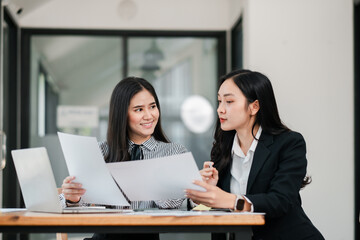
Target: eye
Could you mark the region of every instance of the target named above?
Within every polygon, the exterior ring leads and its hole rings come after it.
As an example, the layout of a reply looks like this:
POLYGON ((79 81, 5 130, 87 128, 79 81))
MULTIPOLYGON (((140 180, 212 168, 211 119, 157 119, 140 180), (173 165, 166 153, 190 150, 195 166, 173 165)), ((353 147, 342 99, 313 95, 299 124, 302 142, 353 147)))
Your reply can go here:
POLYGON ((231 103, 234 102, 229 100, 225 102, 229 104, 231 103))
POLYGON ((144 110, 142 108, 138 108, 134 110, 136 111, 134 112, 140 112, 144 110))
POLYGON ((218 100, 219 105, 221 102, 221 100, 218 100))
POLYGON ((152 109, 158 108, 157 107, 157 106, 155 104, 150 107, 152 109))

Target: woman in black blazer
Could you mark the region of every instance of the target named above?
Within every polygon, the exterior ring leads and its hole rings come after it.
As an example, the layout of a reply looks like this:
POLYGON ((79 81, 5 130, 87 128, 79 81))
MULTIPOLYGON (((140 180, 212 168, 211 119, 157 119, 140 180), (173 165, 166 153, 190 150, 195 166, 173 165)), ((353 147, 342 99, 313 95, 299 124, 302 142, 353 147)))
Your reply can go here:
POLYGON ((260 73, 246 70, 236 70, 221 78, 221 85, 218 92, 218 99, 219 105, 217 110, 219 117, 214 137, 215 141, 211 153, 211 162, 205 162, 201 174, 204 180, 194 182, 205 188, 206 192, 191 190, 186 190, 186 195, 196 203, 201 203, 210 207, 223 208, 228 208, 241 211, 265 212, 265 226, 253 227, 253 239, 287 239, 291 240, 304 239, 324 239, 320 232, 313 225, 301 207, 300 189, 311 182, 306 175, 307 162, 306 157, 306 147, 304 139, 301 134, 292 131, 283 124, 280 119, 271 83, 267 77, 260 73))

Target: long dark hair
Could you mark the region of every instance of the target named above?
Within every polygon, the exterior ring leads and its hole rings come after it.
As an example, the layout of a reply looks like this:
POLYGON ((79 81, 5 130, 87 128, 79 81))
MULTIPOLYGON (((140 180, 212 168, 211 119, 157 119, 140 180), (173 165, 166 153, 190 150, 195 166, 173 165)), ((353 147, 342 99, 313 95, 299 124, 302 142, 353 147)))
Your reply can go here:
MULTIPOLYGON (((260 108, 256 115, 255 121, 252 127, 252 134, 255 139, 254 129, 256 125, 260 125, 262 127, 262 131, 270 134, 275 135, 290 131, 290 129, 283 124, 280 118, 277 106, 273 89, 270 80, 264 75, 258 72, 254 72, 249 70, 235 70, 220 78, 221 85, 226 79, 232 79, 239 88, 246 98, 249 104, 257 100, 258 100, 260 108)), ((220 172, 227 167, 228 167, 231 161, 231 150, 234 137, 236 133, 236 130, 226 131, 222 131, 219 119, 218 118, 216 125, 216 130, 215 130, 213 147, 211 153, 211 158, 217 168, 220 172)), ((312 180, 306 177, 303 183, 304 186, 312 180)))
POLYGON ((128 131, 128 108, 131 100, 134 95, 145 89, 145 90, 149 91, 154 98, 159 112, 159 118, 153 134, 154 138, 159 141, 165 142, 169 142, 161 127, 161 118, 160 105, 155 91, 153 87, 149 82, 142 78, 134 77, 127 77, 119 82, 115 87, 112 93, 110 102, 109 115, 107 134, 107 143, 109 148, 108 155, 104 157, 106 162, 111 162, 126 161, 130 159, 128 151, 128 140, 129 136, 128 131))

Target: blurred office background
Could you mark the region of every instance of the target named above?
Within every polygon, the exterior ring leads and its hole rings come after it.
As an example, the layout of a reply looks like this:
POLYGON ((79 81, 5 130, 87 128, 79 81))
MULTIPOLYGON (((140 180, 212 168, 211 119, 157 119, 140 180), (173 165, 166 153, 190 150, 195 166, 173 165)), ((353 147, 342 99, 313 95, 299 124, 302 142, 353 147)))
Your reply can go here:
MULTIPOLYGON (((57 137, 56 131, 93 136, 100 140, 106 140, 109 99, 114 86, 125 76, 138 76, 147 78, 154 86, 160 99, 164 128, 170 140, 185 145, 193 154, 199 167, 210 158, 217 101, 218 77, 233 69, 245 68, 265 73, 272 81, 281 117, 287 126, 302 133, 307 142, 308 172, 314 182, 301 191, 305 212, 327 239, 360 239, 359 218, 360 187, 359 152, 355 147, 359 137, 357 100, 359 81, 359 1, 353 0, 110 0, 103 1, 95 0, 2 0, 2 67, 0 127, 7 135, 7 154, 5 167, 0 174, 2 192, 1 199, 3 207, 18 207, 22 205, 19 186, 9 152, 13 149, 29 147, 45 146, 48 150, 58 187, 68 174, 57 137)), ((209 235, 168 235, 164 234, 161 239, 209 239, 209 235)), ((32 234, 29 239, 48 239, 50 235, 32 234)))

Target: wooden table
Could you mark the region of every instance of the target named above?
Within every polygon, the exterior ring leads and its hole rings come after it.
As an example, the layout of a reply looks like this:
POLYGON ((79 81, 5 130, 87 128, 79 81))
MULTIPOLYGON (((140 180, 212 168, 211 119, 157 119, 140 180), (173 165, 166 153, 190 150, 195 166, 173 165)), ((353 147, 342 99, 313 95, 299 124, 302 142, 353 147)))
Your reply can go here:
POLYGON ((90 233, 98 232, 109 233, 152 233, 185 232, 235 232, 248 235, 251 231, 251 226, 265 224, 264 215, 258 214, 243 214, 239 215, 227 214, 219 216, 210 215, 188 216, 162 216, 140 215, 130 215, 118 213, 94 214, 57 214, 29 212, 11 212, 9 213, 0 213, 0 232, 9 233, 47 233, 52 232, 81 233, 89 232, 90 233))

